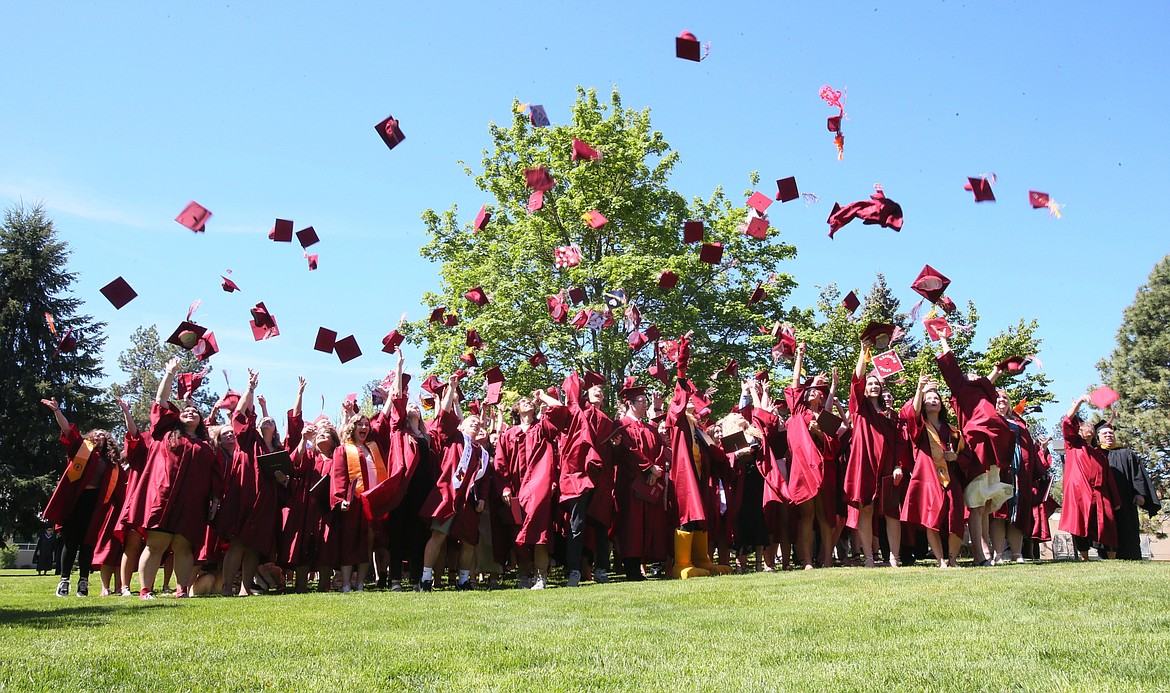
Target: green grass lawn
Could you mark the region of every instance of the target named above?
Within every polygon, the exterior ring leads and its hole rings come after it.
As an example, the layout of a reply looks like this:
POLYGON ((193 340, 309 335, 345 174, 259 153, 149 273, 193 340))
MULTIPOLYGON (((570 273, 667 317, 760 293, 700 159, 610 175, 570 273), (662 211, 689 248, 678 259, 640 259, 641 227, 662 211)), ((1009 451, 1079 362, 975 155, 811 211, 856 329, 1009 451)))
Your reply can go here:
POLYGON ((1170 564, 1095 562, 1047 564, 943 571, 929 568, 839 569, 553 589, 543 591, 327 594, 191 599, 54 598, 55 577, 33 577, 29 571, 0 571, 0 689, 192 689, 569 690, 1064 690, 1170 690, 1170 564))

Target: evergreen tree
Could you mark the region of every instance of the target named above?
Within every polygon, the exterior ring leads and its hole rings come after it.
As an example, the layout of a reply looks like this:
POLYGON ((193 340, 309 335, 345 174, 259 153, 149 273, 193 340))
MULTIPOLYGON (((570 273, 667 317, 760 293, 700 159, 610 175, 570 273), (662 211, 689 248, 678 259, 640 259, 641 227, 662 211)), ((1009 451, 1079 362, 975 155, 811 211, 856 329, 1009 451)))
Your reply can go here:
POLYGON ((40 205, 26 208, 23 204, 7 209, 0 230, 0 351, 4 356, 0 361, 0 541, 7 536, 32 536, 41 528, 40 514, 67 461, 58 440, 59 431, 51 413, 39 401, 56 396, 64 413, 83 433, 92 428, 108 428, 116 419, 114 409, 93 383, 102 377, 100 354, 106 338, 103 333, 105 324, 79 313, 82 301, 68 294, 76 275, 66 269, 70 253, 66 243, 58 239, 54 226, 40 205), (58 341, 49 322, 61 337, 68 331, 76 341, 76 349, 57 351, 58 341))
POLYGON ((1096 365, 1104 383, 1120 394, 1115 424, 1121 442, 1145 458, 1154 481, 1160 486, 1162 499, 1170 489, 1170 417, 1167 413, 1170 403, 1170 317, 1170 256, 1165 256, 1153 269, 1146 284, 1139 288, 1133 303, 1124 311, 1121 325, 1117 334, 1117 345, 1109 357, 1096 365))

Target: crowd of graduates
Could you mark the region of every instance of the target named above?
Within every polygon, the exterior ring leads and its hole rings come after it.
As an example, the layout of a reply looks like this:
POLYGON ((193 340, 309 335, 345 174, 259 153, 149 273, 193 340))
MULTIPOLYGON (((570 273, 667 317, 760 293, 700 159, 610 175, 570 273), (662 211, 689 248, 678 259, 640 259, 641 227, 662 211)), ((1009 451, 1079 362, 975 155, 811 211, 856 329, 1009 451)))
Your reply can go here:
MULTIPOLYGON (((347 400, 338 420, 302 418, 303 377, 282 437, 257 390, 260 375, 251 371, 246 391, 227 395, 212 413, 171 397, 174 384, 187 397, 192 379, 171 360, 153 402, 149 428, 140 432, 122 402, 127 431, 121 451, 107 431, 80 433, 52 399, 42 401, 56 415, 68 464, 43 516, 60 530, 64 546, 58 596, 68 596, 74 562, 81 572, 75 593, 86 596, 90 570, 99 568, 103 594, 153 598, 160 566, 173 566, 177 597, 257 594, 270 590, 361 592, 371 582, 395 591, 497 587, 508 573, 522 589, 551 587, 550 566, 561 565, 565 585, 660 577, 689 578, 745 572, 901 563, 927 556, 941 568, 955 568, 966 545, 974 567, 1039 559, 1038 544, 1051 539, 1053 465, 1046 437, 1034 436, 996 381, 1020 372, 1023 359, 1009 359, 985 375, 963 372, 944 338, 936 358, 944 383, 920 375, 913 398, 898 408, 879 374, 868 370, 873 343, 863 338, 846 403, 837 400, 837 372, 802 378, 804 343, 796 345, 793 382, 779 388, 763 370, 742 381, 739 405, 718 417, 704 393, 685 377, 690 346, 681 338, 673 393, 652 392, 630 375, 617 393, 606 393, 604 377, 587 371, 498 407, 463 401, 459 377, 427 379, 422 397, 411 401, 403 360, 375 394, 382 408, 370 418, 347 400), (616 394, 616 415, 610 416, 609 394, 616 394)), ((1160 506, 1139 459, 1118 448, 1108 420, 1092 425, 1079 417, 1085 396, 1076 400, 1061 423, 1065 454, 1060 528, 1072 535, 1081 560, 1094 544, 1102 556, 1139 559, 1137 510, 1156 513, 1160 506)))

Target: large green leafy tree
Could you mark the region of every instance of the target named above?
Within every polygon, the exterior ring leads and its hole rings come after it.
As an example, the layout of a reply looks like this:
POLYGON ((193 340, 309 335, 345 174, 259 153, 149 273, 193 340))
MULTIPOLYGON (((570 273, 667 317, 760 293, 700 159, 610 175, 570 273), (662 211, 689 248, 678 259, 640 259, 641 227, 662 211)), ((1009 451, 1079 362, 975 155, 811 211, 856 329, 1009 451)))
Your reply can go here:
MULTIPOLYGON (((443 306, 459 315, 458 327, 420 320, 408 328, 411 341, 427 346, 423 365, 443 377, 461 365, 468 329, 477 330, 485 345, 475 356, 483 368, 499 364, 509 381, 506 388, 522 392, 556 383, 568 371, 588 369, 602 374, 613 389, 629 373, 649 382, 645 372, 655 353, 652 343, 635 352, 629 346, 620 308, 613 311, 614 325, 595 330, 552 321, 545 298, 578 287, 585 291, 586 302, 569 310, 570 321, 580 309, 606 310, 605 295, 620 289, 643 316, 643 329, 654 323, 666 340, 694 331, 690 376, 707 388, 710 376, 734 359, 745 367, 770 361, 772 340, 759 329, 774 319, 795 282, 780 270, 781 262, 795 255, 795 247, 779 241, 773 228, 767 240, 753 239, 739 230, 748 213, 742 197, 729 198, 719 188, 708 198, 688 201, 670 187, 669 178, 680 157, 652 127, 649 112, 625 109, 616 90, 604 105, 593 90, 580 89, 568 124, 536 128, 520 113, 507 125, 489 125, 494 149, 484 150, 480 173, 464 168, 490 200, 491 222, 476 232, 466 217, 461 224, 454 207, 441 214, 428 209, 423 215, 429 237, 420 254, 440 265, 441 290, 422 297, 428 308, 443 306), (684 244, 681 232, 686 220, 704 221, 707 242, 722 242, 724 252, 722 265, 708 265, 699 260, 699 244, 684 244), (530 214, 524 169, 547 167, 557 184, 544 195, 544 208, 530 214), (574 244, 581 249, 580 265, 558 269, 554 264, 554 249, 574 244), (603 152, 602 160, 570 160, 574 136, 603 152), (482 308, 464 299, 464 293, 478 285, 491 297, 482 308), (659 274, 666 269, 679 275, 677 289, 659 289, 659 274), (592 229, 581 216, 596 209, 609 220, 602 228, 592 229), (758 283, 765 282, 766 298, 750 307, 747 300, 758 283), (533 367, 527 359, 540 348, 549 363, 533 367)), ((732 378, 717 380, 717 399, 727 403, 739 393, 732 378)), ((476 377, 467 383, 473 395, 483 384, 476 377)))
POLYGON ((68 419, 84 431, 97 427, 109 427, 114 420, 114 410, 100 398, 101 390, 92 383, 102 377, 100 354, 105 341, 104 324, 80 313, 81 300, 68 294, 76 275, 66 269, 70 253, 66 243, 58 239, 54 226, 41 206, 7 208, 0 231, 0 357, 0 541, 7 536, 32 536, 41 526, 39 515, 65 464, 54 417, 39 401, 44 398, 56 397, 68 419), (73 353, 55 353, 58 341, 51 330, 45 314, 51 315, 59 335, 70 329, 78 344, 73 353))
POLYGON ((130 406, 131 415, 140 430, 144 430, 149 422, 151 406, 165 371, 165 364, 174 356, 180 357, 180 373, 200 373, 206 366, 208 373, 201 387, 196 390, 192 399, 205 414, 209 414, 218 397, 210 381, 211 368, 196 358, 192 353, 172 344, 162 342, 155 325, 138 327, 131 335, 131 347, 119 354, 118 361, 119 367, 127 377, 124 382, 112 384, 107 391, 112 398, 125 398, 130 406))
POLYGON ((1170 256, 1166 256, 1154 267, 1146 284, 1139 288, 1133 303, 1124 311, 1121 325, 1117 334, 1117 344, 1111 355, 1096 365, 1104 383, 1118 392, 1120 399, 1117 409, 1116 425, 1121 441, 1146 458, 1153 477, 1161 489, 1163 499, 1170 490, 1170 382, 1170 302, 1170 256))

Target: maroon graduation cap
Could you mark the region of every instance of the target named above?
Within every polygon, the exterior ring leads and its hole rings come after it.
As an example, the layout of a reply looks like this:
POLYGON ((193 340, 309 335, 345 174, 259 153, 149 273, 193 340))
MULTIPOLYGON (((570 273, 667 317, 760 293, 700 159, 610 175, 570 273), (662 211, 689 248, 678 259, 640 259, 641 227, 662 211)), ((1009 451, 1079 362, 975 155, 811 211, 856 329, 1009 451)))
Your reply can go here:
POLYGON ((486 205, 483 205, 477 215, 475 219, 473 227, 475 231, 480 231, 484 230, 491 219, 491 212, 487 209, 486 205))
POLYGON ((917 293, 933 303, 938 303, 950 282, 949 278, 929 265, 925 265, 910 287, 917 293))
POLYGON ((684 222, 683 239, 683 243, 688 243, 702 242, 704 239, 704 225, 702 221, 692 220, 684 222))
POLYGON ((992 180, 987 177, 968 177, 968 183, 964 185, 964 190, 973 191, 975 202, 995 202, 995 197, 992 188, 992 180))
POLYGON ((701 48, 699 42, 692 32, 683 30, 676 39, 676 55, 678 58, 697 62, 701 62, 701 48))
POLYGON ((544 167, 540 167, 532 169, 525 169, 524 174, 527 186, 537 192, 544 192, 552 189, 555 185, 555 181, 552 177, 548 168, 544 167))
POLYGON ((860 301, 855 292, 851 290, 844 298, 841 305, 852 315, 860 305, 860 301))
POLYGON ((100 289, 100 291, 118 311, 138 295, 123 277, 119 276, 114 280, 100 289))
POLYGON ((393 118, 393 116, 389 116, 377 124, 375 128, 381 138, 386 145, 391 150, 404 140, 405 136, 402 131, 399 125, 399 121, 393 118))
POLYGON ((759 216, 751 215, 743 228, 745 235, 761 240, 766 239, 769 223, 767 219, 759 216))
POLYGON ((334 347, 334 351, 337 355, 341 363, 346 363, 362 355, 362 353, 354 335, 351 335, 335 342, 334 347))
POLYGON ((293 220, 276 219, 273 227, 269 233, 269 239, 278 242, 291 242, 293 237, 293 220))
POLYGON ((659 274, 658 281, 659 287, 663 289, 673 289, 677 284, 679 277, 677 273, 669 270, 664 270, 659 274))
POLYGON ((182 212, 174 220, 194 232, 206 232, 205 225, 212 215, 207 209, 195 201, 191 201, 186 206, 182 212))
POLYGON ((326 353, 333 353, 334 351, 337 338, 337 332, 328 329, 320 326, 314 345, 314 349, 326 353))
POLYGON ((600 155, 598 151, 585 142, 573 136, 572 143, 571 161, 576 161, 579 159, 591 160, 590 161, 599 159, 600 155))
POLYGON ((221 285, 223 290, 228 293, 232 293, 241 290, 239 286, 231 279, 227 276, 221 275, 222 283, 221 285))
POLYGON ((297 232, 296 236, 302 248, 307 248, 319 242, 319 237, 312 226, 309 226, 297 232))
POLYGON ((795 177, 787 177, 776 181, 778 189, 775 198, 783 203, 792 200, 797 199, 800 195, 795 177))
POLYGON ((382 341, 383 347, 382 351, 388 354, 392 354, 396 353, 398 349, 404 341, 404 336, 396 330, 393 330, 384 337, 382 341))
POLYGON ((708 264, 717 265, 721 262, 723 254, 723 248, 722 243, 717 242, 703 244, 700 251, 700 260, 708 264))
POLYGON ((490 302, 487 296, 480 286, 476 286, 464 294, 464 297, 469 301, 480 307, 487 305, 490 302))

